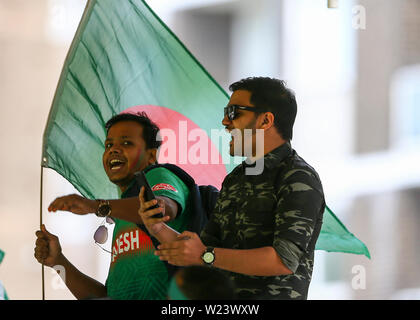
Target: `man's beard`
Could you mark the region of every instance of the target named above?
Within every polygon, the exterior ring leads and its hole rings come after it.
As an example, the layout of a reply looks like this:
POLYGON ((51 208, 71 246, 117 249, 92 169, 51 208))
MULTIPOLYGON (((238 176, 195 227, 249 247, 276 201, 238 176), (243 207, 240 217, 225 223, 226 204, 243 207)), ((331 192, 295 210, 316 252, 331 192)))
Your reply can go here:
POLYGON ((233 156, 240 156, 238 157, 250 156, 249 152, 247 152, 245 142, 247 143, 248 149, 250 149, 252 155, 254 155, 256 151, 254 147, 255 143, 254 141, 256 133, 256 118, 243 129, 239 129, 233 128, 232 130, 237 130, 239 138, 232 135, 232 139, 233 143, 230 146, 230 155, 233 156), (240 145, 237 144, 238 139, 241 139, 240 145), (244 133, 246 129, 249 133, 244 133), (248 130, 252 131, 251 135, 248 130), (251 143, 251 146, 248 144, 251 143))

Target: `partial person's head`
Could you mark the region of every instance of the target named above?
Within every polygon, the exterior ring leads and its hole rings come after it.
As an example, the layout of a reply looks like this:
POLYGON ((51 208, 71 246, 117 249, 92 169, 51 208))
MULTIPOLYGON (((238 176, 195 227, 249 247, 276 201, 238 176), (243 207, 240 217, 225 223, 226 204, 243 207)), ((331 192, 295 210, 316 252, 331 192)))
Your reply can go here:
POLYGON ((151 164, 156 163, 156 154, 161 142, 156 139, 159 129, 157 125, 150 120, 144 112, 135 114, 120 114, 113 117, 106 123, 107 136, 105 142, 105 150, 103 156, 103 165, 109 180, 119 186, 122 191, 126 189, 134 177, 135 173, 144 169, 151 164))
POLYGON ((235 291, 235 287, 232 280, 219 270, 208 266, 190 266, 179 269, 172 279, 169 289, 168 295, 168 299, 173 300, 232 300, 236 298, 235 291))
MULTIPOLYGON (((295 121, 297 110, 297 106, 294 93, 290 89, 286 87, 285 82, 277 79, 261 77, 248 78, 243 79, 230 85, 229 89, 233 92, 228 105, 227 113, 224 117, 222 123, 229 131, 236 129, 242 130, 247 129, 264 129, 264 139, 281 139, 281 144, 292 139, 293 133, 293 126, 295 121), (249 107, 244 110, 239 107, 249 107)), ((233 140, 230 146, 230 154, 234 155, 233 140)), ((255 151, 255 138, 252 145, 255 151)), ((252 135, 255 136, 255 131, 252 135)))

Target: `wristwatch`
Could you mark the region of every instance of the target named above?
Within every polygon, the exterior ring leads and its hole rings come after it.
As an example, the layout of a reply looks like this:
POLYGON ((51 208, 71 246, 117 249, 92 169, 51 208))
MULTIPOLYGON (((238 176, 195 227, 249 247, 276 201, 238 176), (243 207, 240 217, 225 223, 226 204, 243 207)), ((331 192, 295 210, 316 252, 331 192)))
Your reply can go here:
POLYGON ((104 200, 98 199, 99 203, 97 210, 95 214, 99 217, 108 217, 111 213, 111 207, 108 200, 104 200))
POLYGON ((215 257, 214 248, 212 247, 207 247, 206 250, 201 257, 203 261, 206 265, 213 265, 214 261, 215 261, 215 257))

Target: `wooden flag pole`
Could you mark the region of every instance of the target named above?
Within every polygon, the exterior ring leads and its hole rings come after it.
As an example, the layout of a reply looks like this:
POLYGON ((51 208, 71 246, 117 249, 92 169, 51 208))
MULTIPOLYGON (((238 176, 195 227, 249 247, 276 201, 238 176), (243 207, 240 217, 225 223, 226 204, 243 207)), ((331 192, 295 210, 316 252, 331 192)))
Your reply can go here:
MULTIPOLYGON (((43 202, 43 167, 41 164, 40 183, 40 230, 41 230, 43 222, 42 216, 43 202)), ((42 264, 42 300, 45 300, 45 277, 44 264, 42 264)))

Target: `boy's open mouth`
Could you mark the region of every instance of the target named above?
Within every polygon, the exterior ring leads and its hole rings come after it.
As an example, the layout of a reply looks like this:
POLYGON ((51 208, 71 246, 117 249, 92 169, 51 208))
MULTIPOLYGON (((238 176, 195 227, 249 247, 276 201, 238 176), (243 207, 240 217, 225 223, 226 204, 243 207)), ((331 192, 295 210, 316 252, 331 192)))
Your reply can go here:
POLYGON ((109 166, 110 170, 115 171, 120 169, 124 166, 126 162, 124 160, 118 159, 113 159, 109 161, 109 166))

